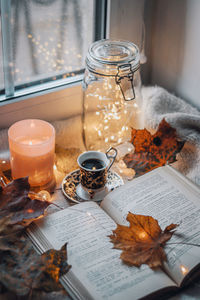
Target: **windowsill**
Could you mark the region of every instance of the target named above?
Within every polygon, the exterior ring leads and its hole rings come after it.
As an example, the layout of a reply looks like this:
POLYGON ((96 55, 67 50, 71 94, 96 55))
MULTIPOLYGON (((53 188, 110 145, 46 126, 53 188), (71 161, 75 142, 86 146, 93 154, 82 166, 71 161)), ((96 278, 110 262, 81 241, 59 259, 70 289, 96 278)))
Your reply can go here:
POLYGON ((0 118, 0 128, 6 128, 15 122, 24 119, 32 118, 41 119, 48 121, 62 120, 76 115, 81 113, 81 108, 82 90, 80 82, 77 84, 71 85, 54 92, 45 93, 45 94, 34 97, 28 99, 24 99, 20 101, 11 101, 13 102, 6 101, 6 103, 1 103, 0 118))

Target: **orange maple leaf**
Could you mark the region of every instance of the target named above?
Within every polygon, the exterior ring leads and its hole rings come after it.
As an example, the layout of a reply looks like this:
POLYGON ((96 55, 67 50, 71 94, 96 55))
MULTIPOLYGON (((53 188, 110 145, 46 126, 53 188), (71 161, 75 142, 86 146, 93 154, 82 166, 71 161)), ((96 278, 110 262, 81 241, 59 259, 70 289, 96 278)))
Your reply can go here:
POLYGON ((131 139, 131 143, 134 145, 135 149, 134 153, 127 154, 124 158, 124 161, 128 168, 133 168, 137 175, 141 175, 147 172, 156 168, 172 162, 176 161, 176 154, 181 151, 184 144, 184 142, 177 139, 176 129, 172 128, 163 118, 155 134, 152 135, 147 129, 137 130, 132 128, 131 139))
POLYGON ((172 236, 174 232, 173 230, 179 225, 175 224, 171 224, 162 231, 159 225, 157 220, 150 216, 146 216, 133 214, 129 212, 126 219, 130 223, 130 227, 126 226, 117 224, 117 228, 113 232, 113 234, 109 236, 113 244, 115 249, 123 250, 120 257, 124 262, 138 267, 143 264, 147 264, 150 268, 162 267, 164 261, 168 261, 164 250, 164 246, 166 243, 172 236))

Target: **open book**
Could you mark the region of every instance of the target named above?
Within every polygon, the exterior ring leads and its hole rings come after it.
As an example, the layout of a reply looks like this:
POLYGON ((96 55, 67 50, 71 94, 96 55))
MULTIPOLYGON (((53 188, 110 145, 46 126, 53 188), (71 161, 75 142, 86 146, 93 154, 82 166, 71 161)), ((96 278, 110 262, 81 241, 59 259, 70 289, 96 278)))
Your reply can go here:
POLYGON ((200 189, 170 166, 165 166, 152 171, 116 189, 107 195, 99 207, 96 203, 88 201, 65 209, 49 215, 33 223, 28 230, 28 234, 34 244, 41 253, 51 248, 60 249, 64 243, 68 241, 68 263, 73 266, 70 271, 61 278, 61 282, 73 299, 100 299, 119 300, 124 299, 128 300, 139 299, 151 294, 155 295, 175 289, 186 284, 189 279, 200 263, 200 253, 199 248, 191 244, 200 244, 200 189), (116 223, 128 225, 126 219, 128 211, 138 214, 153 216, 157 220, 162 229, 173 222, 181 224, 177 229, 178 234, 173 236, 165 248, 168 260, 163 269, 152 270, 147 265, 143 265, 139 268, 124 264, 119 258, 121 250, 112 249, 113 245, 108 237, 116 227, 116 223))

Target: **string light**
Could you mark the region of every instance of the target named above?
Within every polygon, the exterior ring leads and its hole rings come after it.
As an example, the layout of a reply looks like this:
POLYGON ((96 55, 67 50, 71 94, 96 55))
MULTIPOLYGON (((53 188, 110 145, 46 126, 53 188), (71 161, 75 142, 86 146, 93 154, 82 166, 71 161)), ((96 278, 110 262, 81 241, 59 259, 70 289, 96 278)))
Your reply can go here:
POLYGON ((140 231, 142 232, 139 232, 139 238, 144 240, 148 238, 148 234, 144 231, 140 231))
POLYGON ((51 196, 49 192, 45 190, 43 190, 39 192, 38 195, 42 201, 48 201, 48 203, 51 199, 51 196))
POLYGON ((184 275, 186 275, 188 272, 189 271, 188 268, 183 265, 180 265, 181 273, 184 275))
POLYGON ((46 201, 50 202, 51 200, 51 196, 49 192, 45 190, 41 190, 40 192, 36 193, 32 191, 29 191, 29 194, 28 194, 31 199, 37 199, 41 201, 46 201))
POLYGON ((96 111, 94 112, 94 116, 87 120, 85 119, 84 129, 87 134, 87 139, 91 141, 91 145, 86 145, 90 149, 95 142, 95 148, 99 148, 102 149, 107 147, 111 144, 119 144, 126 140, 130 139, 130 133, 131 127, 129 124, 132 120, 132 116, 135 114, 134 109, 132 105, 130 110, 130 104, 125 103, 119 86, 118 86, 113 78, 108 78, 102 82, 88 86, 84 104, 84 108, 86 112, 90 110, 90 103, 95 105, 95 99, 97 99, 96 106, 96 111), (105 146, 101 147, 103 143, 105 146), (92 129, 90 128, 92 123, 92 129), (106 124, 103 127, 102 124, 106 124))
POLYGON ((0 184, 3 188, 4 187, 8 184, 6 184, 3 177, 1 175, 0 180, 0 184))

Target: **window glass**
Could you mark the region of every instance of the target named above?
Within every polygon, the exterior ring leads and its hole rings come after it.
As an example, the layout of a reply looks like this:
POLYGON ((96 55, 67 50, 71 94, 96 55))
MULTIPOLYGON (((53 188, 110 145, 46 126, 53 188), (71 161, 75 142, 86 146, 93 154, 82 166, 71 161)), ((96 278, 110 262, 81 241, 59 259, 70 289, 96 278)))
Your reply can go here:
POLYGON ((89 45, 93 40, 94 34, 94 0, 11 0, 10 20, 12 43, 12 47, 14 82, 15 87, 23 88, 36 83, 41 83, 71 76, 82 69, 84 65, 85 56, 89 45))

